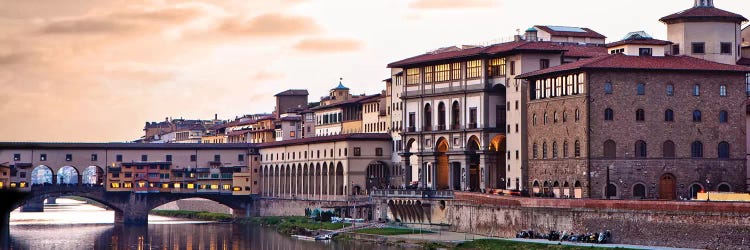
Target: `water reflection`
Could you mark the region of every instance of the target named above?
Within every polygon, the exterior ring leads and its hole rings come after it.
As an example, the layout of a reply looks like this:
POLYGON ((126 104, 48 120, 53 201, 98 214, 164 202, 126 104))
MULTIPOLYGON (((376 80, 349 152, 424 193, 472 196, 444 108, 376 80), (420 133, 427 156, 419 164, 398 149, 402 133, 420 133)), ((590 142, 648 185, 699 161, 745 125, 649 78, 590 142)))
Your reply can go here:
MULTIPOLYGON (((369 250, 392 249, 388 247, 359 242, 312 242, 293 239, 269 229, 256 226, 218 223, 198 223, 175 220, 158 219, 147 226, 118 226, 111 224, 60 224, 51 219, 56 215, 71 216, 71 209, 78 211, 80 209, 88 216, 92 216, 93 211, 87 205, 73 206, 68 205, 62 208, 53 209, 48 212, 35 214, 49 217, 46 224, 25 224, 14 219, 20 215, 16 214, 10 219, 15 221, 11 227, 11 249, 169 249, 208 250, 253 249, 265 250, 298 249, 302 250, 331 249, 365 249, 369 250)), ((98 217, 103 220, 110 220, 108 211, 97 211, 103 215, 98 217)), ((23 213, 21 217, 28 216, 29 213, 23 213)), ((64 223, 69 223, 70 219, 66 218, 64 223)))

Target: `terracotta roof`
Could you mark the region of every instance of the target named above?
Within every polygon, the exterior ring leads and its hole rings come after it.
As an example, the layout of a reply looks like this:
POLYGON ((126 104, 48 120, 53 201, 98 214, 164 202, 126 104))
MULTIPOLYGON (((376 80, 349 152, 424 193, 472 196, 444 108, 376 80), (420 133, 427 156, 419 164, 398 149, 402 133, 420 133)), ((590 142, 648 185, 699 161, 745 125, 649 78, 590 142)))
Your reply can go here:
POLYGON ((302 120, 302 117, 300 116, 285 116, 287 117, 282 117, 278 120, 283 121, 298 121, 302 120))
POLYGON ((750 66, 750 58, 746 58, 744 57, 740 59, 737 62, 738 65, 750 66))
POLYGON ((310 137, 298 139, 279 141, 270 142, 258 144, 258 148, 265 148, 283 146, 297 145, 301 144, 318 143, 338 141, 390 141, 391 139, 390 134, 384 133, 355 133, 353 134, 345 134, 326 136, 310 137))
POLYGON ((251 130, 235 130, 237 131, 232 131, 228 133, 227 132, 227 136, 234 136, 238 135, 247 134, 251 132, 251 130))
POLYGON ((712 7, 694 7, 689 9, 685 10, 663 17, 659 20, 665 23, 669 24, 678 22, 691 21, 723 21, 739 23, 744 22, 749 20, 741 15, 727 11, 712 7))
POLYGON ((382 95, 378 94, 374 94, 376 95, 362 96, 354 96, 348 100, 323 106, 319 106, 309 109, 312 110, 312 111, 336 107, 348 104, 357 103, 362 103, 367 101, 371 99, 378 98, 382 95))
POLYGON ((68 143, 46 142, 0 142, 0 149, 146 149, 169 150, 184 150, 207 149, 249 149, 255 147, 255 144, 243 143, 228 143, 212 144, 190 143, 68 143))
POLYGON ((447 52, 435 53, 427 53, 398 61, 388 64, 388 68, 396 68, 411 65, 430 62, 475 57, 487 55, 509 54, 523 52, 561 52, 570 51, 573 57, 586 57, 595 56, 599 54, 606 54, 606 48, 592 45, 582 45, 565 43, 553 42, 514 41, 514 42, 501 43, 482 47, 475 47, 463 49, 451 50, 444 50, 447 52))
MULTIPOLYGON (((585 31, 583 32, 564 31, 554 30, 553 26, 547 26, 537 25, 533 27, 546 32, 554 36, 578 37, 584 37, 591 38, 604 39, 607 37, 603 35, 588 28, 578 28, 579 29, 585 31)), ((565 27, 568 28, 576 28, 578 27, 565 27)))
POLYGON ((621 54, 612 54, 609 55, 586 59, 541 70, 531 72, 520 75, 516 78, 527 78, 575 70, 586 69, 632 69, 655 70, 705 71, 742 72, 750 72, 750 67, 723 64, 686 56, 629 56, 621 54))
POLYGON ((274 96, 305 96, 309 95, 308 90, 304 89, 291 89, 284 91, 277 94, 274 96))
POLYGON ((605 45, 609 48, 628 44, 639 45, 668 45, 673 43, 669 41, 668 41, 651 38, 640 38, 636 39, 628 39, 615 42, 605 45))

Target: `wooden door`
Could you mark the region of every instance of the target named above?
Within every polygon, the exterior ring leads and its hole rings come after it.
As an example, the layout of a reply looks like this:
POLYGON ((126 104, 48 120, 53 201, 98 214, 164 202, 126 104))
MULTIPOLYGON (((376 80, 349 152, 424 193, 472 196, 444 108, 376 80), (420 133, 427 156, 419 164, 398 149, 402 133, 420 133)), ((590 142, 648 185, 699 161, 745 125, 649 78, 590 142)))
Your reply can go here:
POLYGON ((672 200, 676 199, 675 190, 676 186, 676 182, 675 177, 671 174, 665 174, 661 176, 659 184, 659 199, 668 200, 672 200))

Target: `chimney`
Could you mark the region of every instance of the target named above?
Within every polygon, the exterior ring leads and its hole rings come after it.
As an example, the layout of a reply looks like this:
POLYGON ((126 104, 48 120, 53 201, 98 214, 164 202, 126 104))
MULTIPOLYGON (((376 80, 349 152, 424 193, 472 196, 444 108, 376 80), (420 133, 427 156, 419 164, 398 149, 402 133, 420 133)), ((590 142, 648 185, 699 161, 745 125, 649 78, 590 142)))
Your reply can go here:
POLYGON ((518 35, 514 35, 514 41, 516 42, 525 40, 521 37, 523 36, 518 35))
POLYGON ((215 117, 214 120, 218 120, 218 115, 219 114, 215 113, 215 117))

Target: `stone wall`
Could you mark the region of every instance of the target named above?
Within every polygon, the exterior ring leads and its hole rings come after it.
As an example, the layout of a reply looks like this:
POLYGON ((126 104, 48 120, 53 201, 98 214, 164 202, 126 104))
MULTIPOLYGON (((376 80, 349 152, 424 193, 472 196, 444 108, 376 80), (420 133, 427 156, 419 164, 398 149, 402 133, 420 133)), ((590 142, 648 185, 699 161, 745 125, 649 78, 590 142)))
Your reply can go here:
POLYGON ((354 218, 367 218, 370 212, 370 205, 357 204, 356 208, 352 207, 354 203, 343 201, 328 201, 314 200, 292 199, 266 198, 262 198, 255 201, 254 207, 255 211, 254 215, 263 217, 268 216, 305 216, 305 208, 316 209, 314 208, 329 209, 340 208, 344 209, 344 216, 354 218))
POLYGON ((231 214, 233 213, 232 209, 228 207, 217 202, 205 199, 185 199, 171 202, 158 207, 153 210, 172 210, 195 211, 205 211, 215 213, 220 213, 231 214))
POLYGON ((750 249, 750 203, 719 203, 656 201, 625 201, 542 199, 503 197, 466 193, 456 193, 456 200, 448 202, 446 214, 447 223, 451 225, 451 230, 500 237, 514 237, 518 231, 530 229, 543 232, 554 230, 580 233, 610 230, 615 243, 678 247, 717 249, 750 249))

